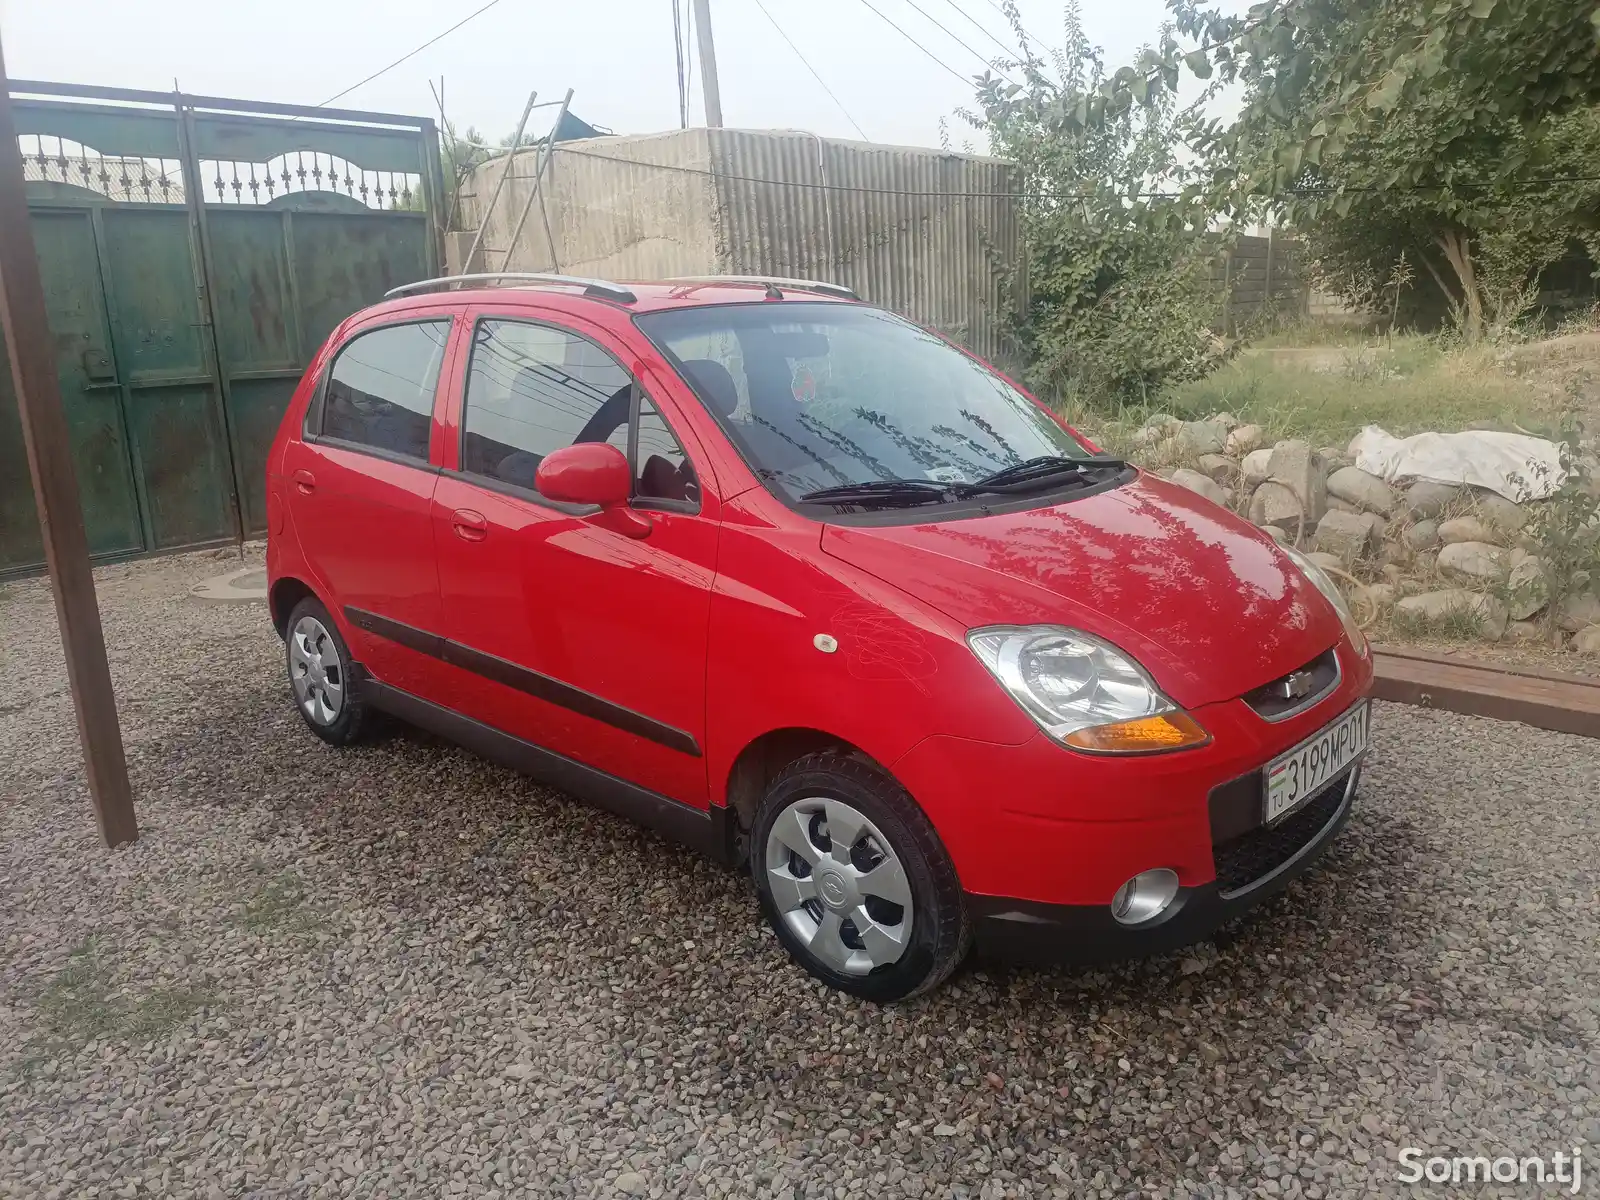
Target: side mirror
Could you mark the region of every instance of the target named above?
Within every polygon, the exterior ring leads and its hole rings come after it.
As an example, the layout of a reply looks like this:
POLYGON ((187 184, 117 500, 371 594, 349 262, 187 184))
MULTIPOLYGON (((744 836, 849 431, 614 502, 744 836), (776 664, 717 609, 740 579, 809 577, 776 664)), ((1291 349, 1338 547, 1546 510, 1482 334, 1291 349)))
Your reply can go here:
POLYGON ((555 451, 543 458, 536 472, 535 485, 541 495, 553 501, 584 505, 597 505, 601 510, 596 522, 631 537, 646 537, 653 527, 649 519, 628 507, 632 486, 631 472, 624 454, 609 443, 578 443, 555 451))

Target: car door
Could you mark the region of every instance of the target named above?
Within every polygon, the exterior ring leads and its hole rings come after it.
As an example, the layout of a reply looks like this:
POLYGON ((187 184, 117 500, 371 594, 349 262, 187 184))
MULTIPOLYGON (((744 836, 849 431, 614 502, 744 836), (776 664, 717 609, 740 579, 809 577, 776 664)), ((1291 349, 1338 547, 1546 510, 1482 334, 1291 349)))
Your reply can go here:
POLYGON ((506 732, 681 802, 706 808, 708 792, 703 756, 707 628, 717 540, 716 497, 684 442, 638 379, 642 366, 606 330, 568 316, 534 320, 520 313, 474 313, 464 391, 452 438, 459 469, 442 471, 433 504, 445 628, 451 644, 453 706, 506 732), (649 517, 649 533, 638 538, 594 522, 594 511, 546 500, 536 491, 535 474, 543 456, 579 441, 609 441, 628 455, 634 478, 633 508, 649 517))
POLYGON ((395 628, 437 635, 442 624, 431 503, 439 472, 431 455, 442 438, 433 410, 448 363, 454 314, 432 310, 427 316, 385 322, 356 330, 334 357, 308 410, 303 437, 289 441, 285 451, 285 484, 293 529, 326 603, 340 624, 355 659, 384 682, 421 696, 433 694, 438 659, 418 649, 416 636, 392 637, 395 628))

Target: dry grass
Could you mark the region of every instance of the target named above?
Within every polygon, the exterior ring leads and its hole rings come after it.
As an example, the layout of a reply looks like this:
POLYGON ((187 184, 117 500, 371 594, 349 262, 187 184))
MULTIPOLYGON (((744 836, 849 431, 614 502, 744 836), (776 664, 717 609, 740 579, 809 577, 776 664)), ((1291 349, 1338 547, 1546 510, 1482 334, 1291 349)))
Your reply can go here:
MULTIPOLYGON (((1132 433, 1157 412, 1192 420, 1223 411, 1264 428, 1267 444, 1286 437, 1304 438, 1316 445, 1344 446, 1364 426, 1376 423, 1395 435, 1478 427, 1553 433, 1563 411, 1572 408, 1571 387, 1553 387, 1547 378, 1517 368, 1518 359, 1507 350, 1490 347, 1452 349, 1437 339, 1413 335, 1389 338, 1353 335, 1308 346, 1258 345, 1204 379, 1170 388, 1149 406, 1127 406, 1111 411, 1082 407, 1066 415, 1113 450, 1127 450, 1132 433)), ((1564 361, 1560 369, 1567 378, 1576 368, 1564 361)), ((1600 364, 1600 342, 1597 338, 1595 363, 1600 364)))

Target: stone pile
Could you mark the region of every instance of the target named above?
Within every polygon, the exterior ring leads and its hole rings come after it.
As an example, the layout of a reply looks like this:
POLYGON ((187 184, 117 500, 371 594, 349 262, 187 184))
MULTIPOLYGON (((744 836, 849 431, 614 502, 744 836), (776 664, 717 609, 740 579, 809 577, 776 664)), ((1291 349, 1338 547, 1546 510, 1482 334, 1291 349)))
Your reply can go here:
POLYGON ((1550 572, 1527 528, 1535 504, 1519 504, 1489 490, 1424 480, 1392 484, 1353 465, 1347 451, 1289 438, 1268 446, 1262 429, 1222 412, 1197 422, 1158 417, 1134 434, 1135 456, 1174 482, 1240 514, 1280 542, 1311 552, 1357 601, 1395 619, 1397 625, 1492 640, 1550 641, 1552 625, 1563 642, 1582 652, 1600 654, 1600 579, 1558 600, 1551 595, 1550 572))

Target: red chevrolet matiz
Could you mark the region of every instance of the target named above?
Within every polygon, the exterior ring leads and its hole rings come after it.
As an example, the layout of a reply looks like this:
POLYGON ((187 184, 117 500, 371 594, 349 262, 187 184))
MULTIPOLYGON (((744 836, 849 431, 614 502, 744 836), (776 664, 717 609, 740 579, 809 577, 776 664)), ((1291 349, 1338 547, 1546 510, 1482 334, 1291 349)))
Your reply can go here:
POLYGON ((935 988, 970 950, 1071 962, 1143 954, 1193 942, 1282 887, 1320 855, 1348 818, 1368 737, 1369 651, 1336 588, 1314 564, 1207 500, 1102 453, 1007 379, 934 334, 825 283, 733 277, 627 284, 553 276, 488 276, 412 284, 344 322, 324 345, 290 404, 267 463, 270 599, 295 701, 312 732, 335 746, 353 741, 374 709, 424 727, 750 871, 764 912, 788 952, 810 973, 843 991, 885 1002, 935 988))

